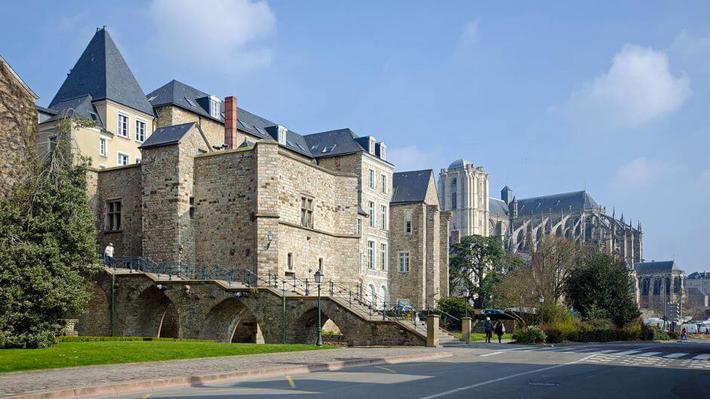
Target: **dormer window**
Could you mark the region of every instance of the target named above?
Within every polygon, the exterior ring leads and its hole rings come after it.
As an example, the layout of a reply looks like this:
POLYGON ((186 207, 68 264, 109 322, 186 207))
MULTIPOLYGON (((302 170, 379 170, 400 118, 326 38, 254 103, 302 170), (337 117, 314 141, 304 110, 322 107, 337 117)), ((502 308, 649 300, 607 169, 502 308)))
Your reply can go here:
POLYGON ((379 145, 379 153, 380 159, 385 160, 386 160, 386 146, 383 141, 379 145))
POLYGON ((284 126, 278 125, 277 132, 278 137, 277 137, 279 144, 286 145, 287 130, 284 126))
POLYGON ((376 151, 376 141, 374 137, 370 137, 369 140, 369 146, 368 150, 370 154, 375 155, 376 151))
POLYGON ((210 114, 213 118, 218 119, 220 118, 221 110, 221 101, 218 97, 210 96, 210 111, 209 109, 210 114))

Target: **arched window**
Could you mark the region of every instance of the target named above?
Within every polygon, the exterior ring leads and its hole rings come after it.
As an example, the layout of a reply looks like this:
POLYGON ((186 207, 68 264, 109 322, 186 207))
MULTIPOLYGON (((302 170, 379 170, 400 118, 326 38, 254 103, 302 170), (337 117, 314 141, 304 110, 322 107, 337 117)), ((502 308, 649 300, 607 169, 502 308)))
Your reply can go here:
POLYGON ((382 309, 384 309, 386 305, 387 299, 386 295, 387 293, 386 288, 383 284, 380 288, 378 306, 382 309))
POLYGON ((374 285, 370 284, 369 283, 366 293, 366 302, 369 304, 376 305, 376 296, 375 289, 374 285))
POLYGON ((451 181, 451 208, 452 210, 457 209, 457 180, 458 179, 454 178, 451 181))

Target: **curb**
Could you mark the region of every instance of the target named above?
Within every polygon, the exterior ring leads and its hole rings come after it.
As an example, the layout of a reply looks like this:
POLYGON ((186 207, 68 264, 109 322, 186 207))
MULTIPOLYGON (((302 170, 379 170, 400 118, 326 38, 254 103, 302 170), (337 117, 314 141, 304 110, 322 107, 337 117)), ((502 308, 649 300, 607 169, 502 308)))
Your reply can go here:
POLYGON ((144 380, 75 388, 68 388, 44 391, 5 397, 2 399, 50 399, 81 398, 116 395, 136 391, 153 391, 168 388, 197 386, 220 381, 233 380, 243 380, 291 375, 299 375, 325 371, 334 371, 346 368, 385 364, 395 364, 433 360, 451 357, 453 353, 445 352, 436 352, 438 353, 394 356, 385 358, 357 359, 288 367, 279 367, 193 376, 170 377, 151 380, 144 380))

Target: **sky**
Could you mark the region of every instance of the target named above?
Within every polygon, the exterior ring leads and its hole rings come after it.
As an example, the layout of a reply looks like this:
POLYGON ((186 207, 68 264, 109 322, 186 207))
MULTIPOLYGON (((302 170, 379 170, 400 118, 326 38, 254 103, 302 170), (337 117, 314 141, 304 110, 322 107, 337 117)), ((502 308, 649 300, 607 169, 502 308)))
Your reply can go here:
POLYGON ((710 1, 536 1, 346 1, 162 0, 107 2, 25 0, 4 3, 0 37, 0 53, 39 96, 38 104, 47 106, 96 30, 105 24, 146 94, 175 78, 216 96, 237 95, 239 106, 304 134, 345 127, 387 142, 389 157, 400 170, 441 169, 460 157, 485 168, 489 175, 492 197, 506 184, 521 198, 586 189, 608 212, 642 224, 646 260, 675 259, 687 273, 710 269, 710 156, 710 1))

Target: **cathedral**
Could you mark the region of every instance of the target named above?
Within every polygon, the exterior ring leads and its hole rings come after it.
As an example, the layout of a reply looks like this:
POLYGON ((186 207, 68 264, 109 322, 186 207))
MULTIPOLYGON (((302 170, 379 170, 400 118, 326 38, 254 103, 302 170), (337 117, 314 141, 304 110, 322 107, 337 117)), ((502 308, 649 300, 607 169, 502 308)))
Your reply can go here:
POLYGON ((643 260, 642 232, 640 223, 635 227, 621 215, 618 219, 613 211, 609 216, 605 208, 597 203, 586 191, 580 191, 520 199, 515 197, 512 190, 506 186, 501 191, 500 199, 488 196, 488 175, 483 168, 464 160, 456 160, 446 169, 441 170, 439 184, 440 203, 445 211, 451 211, 450 236, 452 241, 457 241, 461 237, 469 235, 499 236, 507 251, 528 253, 535 249, 545 235, 552 235, 571 239, 579 243, 593 246, 623 258, 628 266, 632 267, 643 260))

